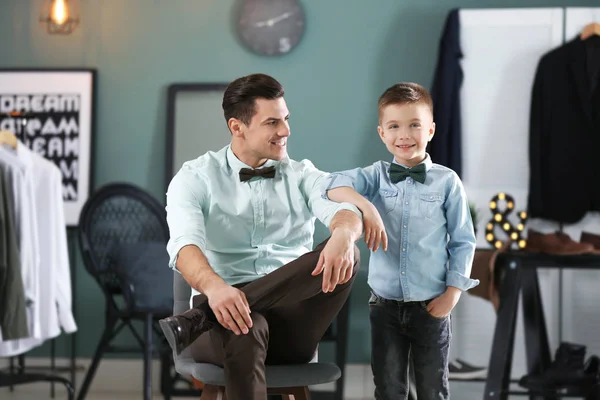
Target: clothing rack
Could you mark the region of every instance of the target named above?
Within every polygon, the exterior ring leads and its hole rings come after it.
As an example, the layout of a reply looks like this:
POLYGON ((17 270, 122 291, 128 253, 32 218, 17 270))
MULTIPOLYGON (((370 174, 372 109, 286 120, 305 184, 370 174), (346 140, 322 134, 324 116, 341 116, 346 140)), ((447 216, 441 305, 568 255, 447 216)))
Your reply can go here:
MULTIPOLYGON (((58 383, 64 385, 67 391, 69 400, 73 400, 75 392, 76 372, 80 368, 76 366, 76 333, 70 334, 70 365, 67 367, 56 367, 56 338, 50 341, 50 367, 25 367, 25 354, 14 356, 9 358, 9 366, 6 371, 0 370, 0 387, 9 387, 12 393, 15 386, 31 383, 46 382, 51 382, 51 398, 55 398, 55 384, 58 383), (69 371, 71 376, 70 380, 55 373, 69 371), (35 372, 33 371, 49 371, 49 373, 35 372), (14 365, 16 360, 18 365, 14 365)), ((69 243, 69 254, 70 260, 74 260, 75 255, 74 244, 76 237, 75 228, 67 228, 69 243)), ((71 266, 72 280, 75 281, 75 273, 74 262, 71 262, 71 266)), ((72 285, 72 292, 73 300, 75 300, 75 294, 74 285, 72 285)), ((74 301, 72 308, 75 315, 75 306, 76 302, 74 301)))
POLYGON ((15 388, 13 386, 31 383, 44 382, 51 382, 52 386, 52 397, 54 397, 54 383, 60 383, 64 385, 67 391, 69 400, 74 400, 74 390, 73 386, 69 380, 61 376, 43 373, 25 372, 24 363, 24 355, 17 356, 19 363, 19 367, 15 369, 14 361, 14 357, 10 358, 9 372, 0 371, 0 387, 10 387, 11 392, 15 388))
POLYGON ((14 368, 13 360, 11 359, 10 373, 0 371, 0 387, 10 387, 12 392, 14 386, 24 384, 44 381, 53 383, 60 383, 64 385, 67 390, 69 400, 74 400, 74 389, 69 380, 61 376, 38 373, 34 373, 24 372, 24 370, 19 368, 15 373, 14 368))
MULTIPOLYGON (((50 340, 50 367, 25 367, 25 353, 15 356, 9 357, 9 367, 4 370, 0 370, 0 387, 9 387, 11 392, 13 391, 15 386, 32 383, 47 382, 51 382, 51 398, 55 398, 55 384, 58 383, 65 386, 69 400, 74 400, 75 392, 76 372, 78 368, 76 365, 76 332, 70 335, 70 363, 68 367, 56 367, 56 337, 50 340), (70 380, 63 377, 56 373, 65 371, 69 371, 71 376, 70 380), (18 365, 14 365, 16 360, 18 365)), ((75 259, 76 227, 67 227, 67 241, 70 264, 71 280, 75 283, 76 276, 75 259)), ((11 113, 5 116, 20 119, 17 130, 14 134, 18 137, 22 135, 27 121, 27 115, 22 113, 11 113)), ((76 308, 76 296, 75 285, 71 285, 72 307, 72 312, 75 316, 76 308)))
MULTIPOLYGON (((0 371, 0 387, 4 387, 8 386, 12 392, 15 385, 19 384, 36 383, 42 381, 46 381, 51 383, 51 398, 55 398, 55 383, 60 383, 64 385, 69 393, 73 392, 73 397, 76 387, 76 372, 84 368, 76 365, 76 333, 70 334, 70 359, 69 366, 65 367, 56 367, 56 338, 50 341, 50 367, 38 366, 25 367, 26 353, 17 356, 9 357, 9 363, 8 372, 0 371), (40 371, 48 371, 52 374, 64 372, 70 372, 70 381, 58 375, 50 375, 39 372, 40 371), (24 374, 25 370, 32 372, 24 374), (14 365, 16 361, 19 365, 14 365), (38 371, 37 373, 33 373, 33 371, 38 371)), ((69 259, 75 260, 75 252, 76 228, 72 227, 67 228, 69 248, 69 259)), ((74 283, 76 279, 74 263, 72 260, 71 264, 71 275, 74 283)), ((75 285, 72 285, 72 297, 75 301, 75 285)), ((72 309, 74 315, 76 312, 76 302, 73 301, 72 309)))

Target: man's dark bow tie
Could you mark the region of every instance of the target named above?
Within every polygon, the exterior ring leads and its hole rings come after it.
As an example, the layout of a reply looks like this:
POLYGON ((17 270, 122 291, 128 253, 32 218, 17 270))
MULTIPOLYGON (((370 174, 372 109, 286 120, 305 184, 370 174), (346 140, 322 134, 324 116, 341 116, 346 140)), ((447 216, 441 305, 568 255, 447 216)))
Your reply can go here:
POLYGON ((266 167, 258 169, 242 168, 239 172, 240 181, 243 182, 250 180, 253 177, 274 178, 275 174, 275 166, 269 166, 271 167, 266 167))
POLYGON ((423 183, 425 182, 426 175, 426 171, 425 164, 419 164, 411 168, 408 168, 392 163, 389 170, 392 183, 396 183, 400 182, 404 180, 409 176, 418 182, 423 183))

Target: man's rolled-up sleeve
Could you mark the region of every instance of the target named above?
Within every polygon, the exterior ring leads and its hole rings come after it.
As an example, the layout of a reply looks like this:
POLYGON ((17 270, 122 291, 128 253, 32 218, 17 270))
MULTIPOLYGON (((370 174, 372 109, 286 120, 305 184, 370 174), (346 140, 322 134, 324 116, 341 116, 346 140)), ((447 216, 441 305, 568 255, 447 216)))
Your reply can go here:
POLYGON ((319 170, 308 160, 303 160, 302 163, 304 168, 300 188, 313 215, 317 218, 328 228, 331 221, 337 212, 344 210, 352 211, 362 219, 362 214, 358 208, 352 204, 348 203, 337 203, 330 200, 323 196, 324 189, 328 183, 329 174, 319 170))
POLYGON ((205 255, 206 241, 206 236, 203 206, 206 202, 208 191, 206 178, 190 170, 185 166, 177 173, 170 183, 167 192, 167 203, 166 207, 168 224, 170 233, 167 249, 169 256, 169 267, 176 270, 176 264, 179 251, 187 245, 196 245, 205 255))

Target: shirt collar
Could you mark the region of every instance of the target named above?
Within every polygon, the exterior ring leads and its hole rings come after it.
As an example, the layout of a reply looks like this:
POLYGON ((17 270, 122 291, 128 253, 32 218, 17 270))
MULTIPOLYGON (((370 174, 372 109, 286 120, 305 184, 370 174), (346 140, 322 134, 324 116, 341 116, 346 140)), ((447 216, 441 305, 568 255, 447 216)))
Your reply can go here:
MULTIPOLYGON (((430 156, 427 152, 424 160, 420 163, 418 164, 425 164, 425 168, 427 172, 431 169, 432 165, 432 161, 430 156)), ((396 162, 395 158, 393 158, 392 161, 392 163, 402 166, 406 168, 411 168, 406 165, 396 162)))
MULTIPOLYGON (((238 158, 233 152, 230 145, 228 145, 226 151, 226 156, 227 162, 229 166, 233 171, 238 172, 243 168, 255 169, 238 159, 238 158)), ((268 159, 260 168, 272 166, 278 166, 278 161, 268 159)))

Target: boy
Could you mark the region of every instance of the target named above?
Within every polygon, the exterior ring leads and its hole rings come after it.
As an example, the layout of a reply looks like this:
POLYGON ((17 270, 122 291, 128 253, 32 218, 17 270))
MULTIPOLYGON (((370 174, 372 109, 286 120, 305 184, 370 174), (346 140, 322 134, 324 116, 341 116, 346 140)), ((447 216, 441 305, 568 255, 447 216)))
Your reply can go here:
POLYGON ((451 335, 450 313, 458 301, 461 293, 476 286, 480 282, 469 278, 475 247, 475 236, 466 196, 460 179, 452 169, 433 163, 426 151, 426 144, 432 139, 435 129, 432 100, 426 89, 414 83, 399 83, 387 89, 379 99, 379 121, 378 132, 387 149, 394 157, 392 163, 380 161, 370 166, 332 174, 325 193, 333 201, 354 203, 363 213, 365 240, 371 252, 368 282, 372 292, 369 302, 372 339, 372 364, 376 400, 394 400, 406 398, 408 389, 409 356, 413 360, 418 400, 448 399, 448 354, 451 335), (377 252, 380 244, 385 252, 377 252))

